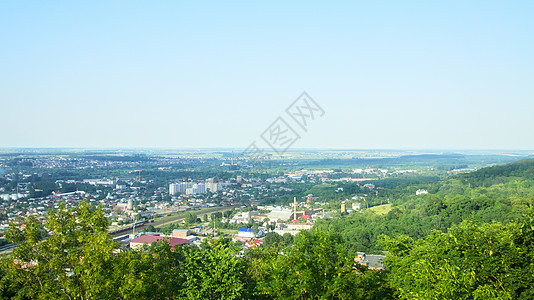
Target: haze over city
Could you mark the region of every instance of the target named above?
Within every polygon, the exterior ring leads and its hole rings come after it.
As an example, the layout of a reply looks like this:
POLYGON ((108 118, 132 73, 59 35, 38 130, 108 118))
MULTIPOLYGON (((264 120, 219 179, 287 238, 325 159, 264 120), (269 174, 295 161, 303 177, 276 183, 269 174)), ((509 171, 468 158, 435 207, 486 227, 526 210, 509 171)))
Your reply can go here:
POLYGON ((166 1, 155 3, 110 2, 94 1, 85 3, 16 1, 1 3, 0 92, 0 147, 165 147, 184 148, 207 147, 248 147, 305 90, 324 110, 324 116, 315 120, 291 148, 414 149, 534 149, 533 39, 532 2, 462 1, 425 2, 421 1, 341 2, 285 2, 251 3, 246 1, 193 3, 166 1))

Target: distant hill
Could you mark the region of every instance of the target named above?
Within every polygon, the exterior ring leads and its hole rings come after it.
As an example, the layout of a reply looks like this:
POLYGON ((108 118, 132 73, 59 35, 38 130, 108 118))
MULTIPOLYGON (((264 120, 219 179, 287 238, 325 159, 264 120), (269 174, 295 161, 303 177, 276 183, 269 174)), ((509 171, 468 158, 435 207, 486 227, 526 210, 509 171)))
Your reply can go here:
POLYGON ((418 160, 425 159, 429 160, 442 159, 461 159, 465 158, 465 156, 460 154, 456 154, 452 153, 454 154, 427 154, 409 155, 405 155, 400 157, 400 159, 409 160, 418 160))
POLYGON ((477 187, 481 186, 488 187, 496 184, 503 183, 509 180, 513 177, 515 179, 534 179, 534 159, 524 159, 509 164, 487 167, 471 173, 458 175, 453 177, 469 184, 473 187, 477 187))

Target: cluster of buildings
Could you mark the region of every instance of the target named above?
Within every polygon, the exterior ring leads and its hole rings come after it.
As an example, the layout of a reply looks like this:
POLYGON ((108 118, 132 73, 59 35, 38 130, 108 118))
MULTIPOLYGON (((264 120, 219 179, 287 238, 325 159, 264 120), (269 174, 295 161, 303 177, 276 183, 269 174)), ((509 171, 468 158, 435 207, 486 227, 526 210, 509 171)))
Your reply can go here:
POLYGON ((192 157, 185 156, 181 157, 169 157, 138 155, 133 155, 125 153, 116 153, 102 159, 98 158, 98 153, 94 155, 87 153, 87 156, 77 157, 70 157, 62 155, 49 155, 40 157, 38 156, 32 157, 30 153, 28 157, 19 157, 14 161, 10 161, 0 158, 0 167, 10 167, 16 165, 31 166, 32 168, 47 169, 69 168, 72 169, 105 169, 138 168, 138 169, 155 167, 162 168, 167 168, 178 165, 187 165, 191 163, 203 163, 209 160, 204 157, 200 157, 196 156, 192 157))
POLYGON ((13 200, 17 200, 28 196, 28 193, 13 193, 9 194, 0 194, 0 200, 7 201, 13 200))
POLYGON ((221 183, 215 182, 212 177, 204 182, 183 182, 173 183, 169 184, 169 195, 186 194, 184 195, 204 194, 208 192, 214 193, 215 192, 222 191, 224 186, 230 183, 221 183))

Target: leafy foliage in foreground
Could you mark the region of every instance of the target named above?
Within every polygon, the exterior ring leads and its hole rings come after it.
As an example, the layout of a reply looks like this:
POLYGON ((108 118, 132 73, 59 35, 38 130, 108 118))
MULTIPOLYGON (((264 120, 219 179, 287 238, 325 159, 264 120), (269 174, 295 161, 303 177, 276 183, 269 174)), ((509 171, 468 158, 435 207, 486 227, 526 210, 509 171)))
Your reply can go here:
POLYGON ((288 247, 282 248, 277 251, 276 248, 257 249, 248 254, 249 263, 251 267, 251 276, 258 286, 258 291, 261 295, 282 299, 382 299, 389 298, 392 292, 385 281, 385 271, 372 271, 363 266, 355 265, 354 260, 355 256, 347 252, 339 235, 322 232, 314 233, 303 231, 297 236, 294 244, 288 247))
POLYGON ((382 235, 381 241, 390 252, 386 262, 391 271, 389 282, 396 290, 397 295, 403 299, 534 299, 534 293, 534 213, 531 214, 521 222, 506 224, 497 223, 477 225, 471 221, 466 221, 450 229, 448 233, 435 231, 425 239, 416 241, 406 236, 400 236, 394 239, 382 235))
POLYGON ((235 254, 237 250, 219 243, 213 243, 202 249, 186 246, 173 249, 166 243, 157 243, 142 251, 117 251, 117 245, 112 241, 107 233, 107 223, 100 209, 92 208, 88 203, 83 203, 76 209, 66 209, 61 206, 58 212, 50 212, 46 226, 50 233, 48 237, 42 225, 34 219, 27 220, 23 229, 12 227, 6 237, 19 245, 11 255, 2 259, 3 274, 0 282, 1 296, 5 298, 34 299, 158 299, 239 299, 248 298, 254 285, 249 283, 246 277, 244 260, 236 258, 235 254))
POLYGON ((107 222, 100 209, 93 209, 86 203, 82 203, 76 211, 62 207, 56 212, 51 211, 48 218, 48 227, 50 234, 45 240, 46 232, 38 221, 34 218, 29 219, 24 223, 25 228, 21 231, 12 226, 5 237, 18 244, 10 258, 4 259, 3 264, 5 274, 1 281, 3 288, 10 291, 10 295, 19 298, 51 298, 62 294, 66 298, 100 298, 112 292, 114 287, 108 283, 113 274, 114 268, 112 253, 114 246, 106 231, 107 222))

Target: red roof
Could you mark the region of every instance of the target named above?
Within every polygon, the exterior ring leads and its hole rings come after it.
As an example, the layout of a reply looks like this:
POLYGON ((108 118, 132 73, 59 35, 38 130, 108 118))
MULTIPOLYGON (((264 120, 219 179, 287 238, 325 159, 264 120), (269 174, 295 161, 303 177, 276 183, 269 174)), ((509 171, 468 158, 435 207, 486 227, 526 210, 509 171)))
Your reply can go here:
POLYGON ((246 242, 246 244, 249 246, 253 246, 251 247, 262 245, 263 241, 257 240, 254 240, 250 241, 246 242))
POLYGON ((134 239, 129 242, 132 243, 144 243, 151 244, 159 240, 166 239, 173 249, 175 245, 181 245, 189 243, 189 240, 181 238, 171 237, 166 237, 153 235, 149 235, 147 234, 134 239))

